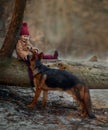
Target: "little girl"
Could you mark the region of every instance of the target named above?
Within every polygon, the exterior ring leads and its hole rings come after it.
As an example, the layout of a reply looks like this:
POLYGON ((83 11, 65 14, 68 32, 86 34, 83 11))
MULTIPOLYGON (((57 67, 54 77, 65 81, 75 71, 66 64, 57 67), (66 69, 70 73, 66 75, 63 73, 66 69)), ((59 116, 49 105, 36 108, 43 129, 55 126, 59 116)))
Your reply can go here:
MULTIPOLYGON (((31 44, 29 39, 30 39, 28 28, 28 26, 26 22, 24 22, 21 27, 20 33, 20 37, 16 46, 16 51, 18 59, 25 60, 23 61, 27 60, 28 56, 32 55, 31 50, 35 50, 37 53, 39 50, 39 49, 35 47, 31 44)), ((43 57, 41 58, 46 59, 57 59, 58 57, 58 53, 56 50, 53 55, 49 54, 45 55, 43 52, 43 57)))

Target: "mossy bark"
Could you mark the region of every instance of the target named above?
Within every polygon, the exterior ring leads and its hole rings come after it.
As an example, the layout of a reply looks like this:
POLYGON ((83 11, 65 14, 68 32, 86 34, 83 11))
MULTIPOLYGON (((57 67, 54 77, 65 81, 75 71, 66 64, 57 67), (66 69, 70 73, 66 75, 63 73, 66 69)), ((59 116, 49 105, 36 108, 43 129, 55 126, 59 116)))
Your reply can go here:
POLYGON ((86 62, 82 61, 76 62, 70 62, 72 61, 68 62, 68 66, 69 65, 73 66, 74 70, 73 68, 73 73, 75 73, 88 87, 92 89, 108 89, 108 65, 107 63, 93 62, 86 62))
POLYGON ((17 86, 25 86, 23 87, 28 86, 30 86, 30 81, 28 73, 28 68, 26 64, 27 63, 22 62, 24 61, 19 61, 15 58, 7 58, 3 59, 5 58, 0 58, 0 84, 8 85, 17 86))

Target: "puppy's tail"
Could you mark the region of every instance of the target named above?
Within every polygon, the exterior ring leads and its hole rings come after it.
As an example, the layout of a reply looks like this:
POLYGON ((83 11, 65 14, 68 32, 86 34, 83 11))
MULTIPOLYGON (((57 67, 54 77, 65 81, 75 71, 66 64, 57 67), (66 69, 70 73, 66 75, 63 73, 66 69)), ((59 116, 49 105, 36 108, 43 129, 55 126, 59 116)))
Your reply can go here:
POLYGON ((88 87, 84 86, 83 87, 84 91, 83 89, 84 93, 83 97, 84 95, 83 99, 85 108, 89 117, 92 118, 96 118, 92 111, 92 106, 90 94, 88 87))
POLYGON ((89 90, 86 86, 87 85, 82 84, 78 84, 75 88, 74 90, 76 97, 80 103, 82 110, 83 114, 84 112, 91 118, 95 118, 95 116, 92 112, 92 107, 90 95, 89 90))

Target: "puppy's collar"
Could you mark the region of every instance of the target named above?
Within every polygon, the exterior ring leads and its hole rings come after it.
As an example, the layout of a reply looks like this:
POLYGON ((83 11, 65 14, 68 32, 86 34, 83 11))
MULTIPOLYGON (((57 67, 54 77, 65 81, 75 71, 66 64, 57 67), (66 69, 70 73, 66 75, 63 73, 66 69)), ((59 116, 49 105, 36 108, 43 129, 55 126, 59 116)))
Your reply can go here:
POLYGON ((39 75, 41 73, 39 72, 35 74, 33 74, 33 77, 35 77, 39 75))
POLYGON ((35 77, 41 73, 41 71, 39 71, 36 69, 34 69, 33 72, 33 76, 35 77))

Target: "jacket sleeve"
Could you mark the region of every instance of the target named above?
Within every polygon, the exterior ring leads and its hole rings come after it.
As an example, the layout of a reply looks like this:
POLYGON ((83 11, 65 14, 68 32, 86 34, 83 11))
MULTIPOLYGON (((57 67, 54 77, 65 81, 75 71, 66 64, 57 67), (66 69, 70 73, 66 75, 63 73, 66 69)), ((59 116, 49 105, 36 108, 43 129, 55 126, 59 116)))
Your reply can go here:
POLYGON ((39 49, 35 47, 29 42, 28 41, 27 46, 28 50, 33 50, 37 52, 39 51, 39 49))

